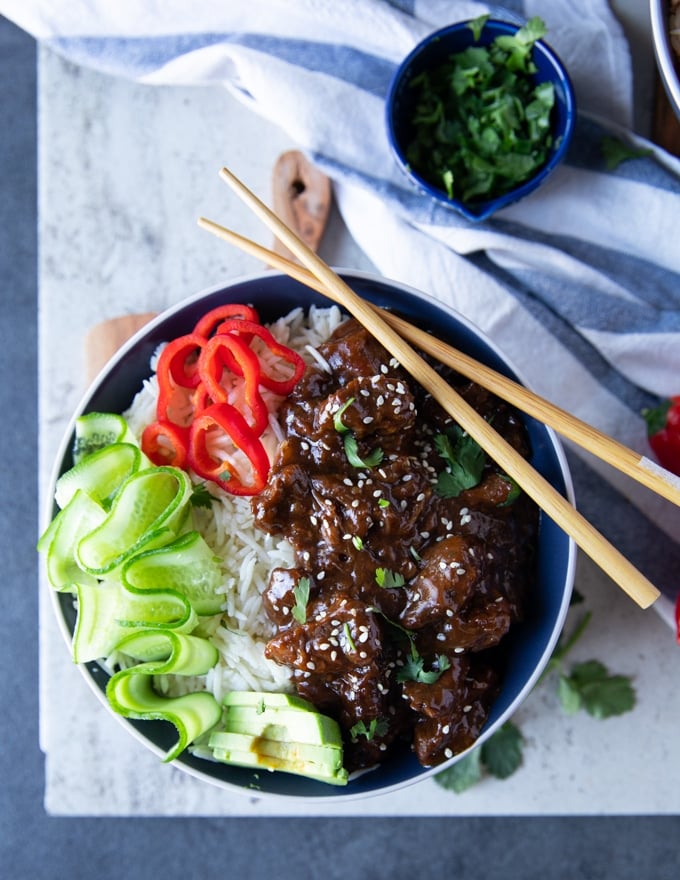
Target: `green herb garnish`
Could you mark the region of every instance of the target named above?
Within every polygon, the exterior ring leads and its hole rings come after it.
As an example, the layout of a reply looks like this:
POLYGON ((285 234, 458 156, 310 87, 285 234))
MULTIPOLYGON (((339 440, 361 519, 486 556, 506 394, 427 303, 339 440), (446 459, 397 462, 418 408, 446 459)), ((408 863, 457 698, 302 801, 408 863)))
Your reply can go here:
POLYGON ((399 670, 396 678, 398 682, 413 681, 419 682, 425 684, 433 684, 438 680, 444 671, 450 667, 450 662, 445 655, 437 655, 432 668, 429 672, 424 669, 424 659, 419 653, 412 638, 410 638, 410 656, 399 670))
POLYGON ((603 136, 600 143, 607 170, 615 170, 622 162, 651 155, 653 151, 647 148, 635 148, 612 136, 603 136))
POLYGON ((383 736, 389 731, 389 724, 387 720, 383 718, 375 718, 370 721, 368 727, 362 719, 350 728, 350 736, 353 741, 357 740, 359 736, 364 736, 369 742, 376 736, 383 736))
POLYGON ((483 16, 470 23, 476 43, 463 51, 452 55, 437 69, 420 74, 410 82, 414 92, 413 137, 406 150, 406 157, 412 169, 427 181, 445 190, 449 197, 469 201, 492 198, 513 189, 534 175, 546 162, 553 143, 551 115, 555 101, 554 89, 551 82, 535 83, 536 68, 531 57, 534 43, 547 33, 543 22, 538 16, 531 19, 513 35, 500 35, 488 46, 477 45, 488 16, 483 16))
POLYGON ((474 749, 456 763, 436 776, 435 781, 444 788, 461 793, 481 781, 484 771, 500 779, 505 779, 512 775, 522 764, 523 735, 517 726, 508 721, 481 746, 474 749))
POLYGON ((343 436, 343 443, 345 454, 350 464, 355 468, 374 467, 380 464, 383 458, 383 453, 381 449, 377 448, 371 452, 364 458, 359 455, 357 440, 347 427, 342 421, 342 417, 348 407, 354 403, 355 398, 351 397, 346 402, 335 414, 333 421, 335 430, 343 436))
POLYGON ((376 569, 375 576, 376 583, 383 588, 395 588, 404 586, 405 582, 404 576, 399 573, 380 567, 376 569))
POLYGON ((478 443, 458 426, 455 425, 443 434, 437 434, 434 439, 437 450, 447 463, 446 469, 438 475, 436 490, 439 495, 447 498, 456 497, 464 490, 474 487, 479 483, 485 463, 485 453, 478 443))
POLYGON ((348 622, 345 622, 343 629, 346 640, 349 647, 351 651, 356 651, 356 645, 352 637, 350 628, 348 622))
POLYGON ((210 509, 215 499, 208 490, 206 485, 203 481, 195 486, 190 497, 190 501, 193 506, 199 508, 205 508, 210 509))
POLYGON ((306 609, 310 594, 310 582, 308 577, 302 577, 294 588, 293 592, 295 599, 295 604, 291 610, 291 614, 298 623, 302 624, 306 624, 306 609))

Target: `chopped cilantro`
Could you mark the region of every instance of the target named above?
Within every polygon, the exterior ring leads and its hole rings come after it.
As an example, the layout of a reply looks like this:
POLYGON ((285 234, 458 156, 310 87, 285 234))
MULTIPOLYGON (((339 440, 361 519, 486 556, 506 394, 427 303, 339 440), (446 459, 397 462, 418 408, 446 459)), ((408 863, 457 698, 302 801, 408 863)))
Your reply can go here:
POLYGON ((500 779, 507 779, 522 765, 523 737, 517 726, 508 720, 488 740, 479 747, 475 748, 450 767, 436 775, 435 780, 440 786, 456 793, 461 793, 481 781, 484 771, 500 779))
POLYGON ((389 731, 389 724, 386 718, 373 718, 367 727, 363 719, 359 721, 350 728, 350 734, 352 741, 356 742, 359 736, 364 736, 369 742, 376 736, 383 736, 389 731))
POLYGON ((350 397, 340 409, 335 413, 333 422, 335 431, 342 434, 350 430, 342 423, 342 417, 347 409, 355 402, 355 397, 350 397))
POLYGON ((350 464, 356 468, 362 468, 366 467, 370 468, 378 466, 381 462, 383 458, 383 453, 381 449, 377 448, 370 452, 365 458, 361 458, 358 452, 358 444, 355 437, 351 433, 347 432, 343 436, 343 442, 345 453, 350 464))
POLYGON ((488 16, 483 16, 470 23, 475 42, 465 50, 452 54, 436 69, 419 74, 410 82, 415 94, 412 139, 406 150, 406 158, 411 168, 429 182, 446 190, 449 196, 468 201, 493 198, 514 188, 534 175, 546 162, 553 142, 551 116, 555 101, 554 88, 551 82, 534 83, 536 68, 532 60, 533 45, 547 32, 543 22, 538 16, 531 19, 513 35, 500 35, 488 46, 477 45, 488 16))
POLYGON ((210 509, 214 500, 214 498, 208 490, 206 484, 203 482, 196 485, 193 490, 190 499, 191 504, 195 507, 199 508, 201 507, 210 509))
POLYGON ((352 537, 352 543, 357 550, 361 551, 363 548, 363 541, 361 537, 356 535, 352 537))
POLYGON ((445 433, 437 434, 434 439, 437 450, 447 464, 446 469, 439 474, 436 485, 436 490, 439 495, 447 498, 456 497, 463 491, 477 485, 481 478, 486 459, 485 453, 478 443, 458 426, 455 425, 445 433))
POLYGON ((310 582, 308 577, 302 577, 294 588, 293 593, 296 601, 291 611, 292 615, 297 622, 301 624, 306 623, 306 609, 310 594, 310 582))
POLYGON ((378 502, 379 507, 384 509, 389 507, 390 506, 390 502, 388 499, 384 498, 380 498, 378 502))
POLYGON ((615 170, 622 162, 637 158, 641 158, 652 154, 652 150, 643 148, 635 148, 614 137, 608 136, 603 136, 600 143, 607 170, 615 170))
POLYGON ((404 586, 405 582, 404 576, 399 573, 380 567, 376 569, 375 578, 377 585, 383 588, 395 588, 404 586))
POLYGON ((350 628, 348 622, 345 622, 343 629, 346 640, 349 647, 351 651, 356 651, 356 645, 352 637, 350 628))
POLYGON ((351 465, 356 468, 361 468, 366 467, 371 468, 380 464, 383 458, 383 453, 381 449, 377 448, 371 452, 363 459, 359 455, 357 439, 354 436, 341 420, 344 413, 354 402, 355 398, 351 396, 346 402, 335 414, 334 419, 334 429, 343 436, 343 444, 345 453, 348 460, 351 465))
POLYGON ((522 491, 518 483, 513 478, 506 474, 502 474, 502 479, 511 486, 506 499, 497 506, 504 507, 509 506, 515 502, 520 495, 522 491))
POLYGON ((411 647, 410 656, 405 662, 397 674, 397 682, 414 681, 426 684, 432 684, 436 682, 445 670, 450 667, 450 662, 445 655, 438 655, 435 660, 432 668, 429 672, 424 669, 424 658, 420 655, 415 646, 413 639, 410 639, 411 647))

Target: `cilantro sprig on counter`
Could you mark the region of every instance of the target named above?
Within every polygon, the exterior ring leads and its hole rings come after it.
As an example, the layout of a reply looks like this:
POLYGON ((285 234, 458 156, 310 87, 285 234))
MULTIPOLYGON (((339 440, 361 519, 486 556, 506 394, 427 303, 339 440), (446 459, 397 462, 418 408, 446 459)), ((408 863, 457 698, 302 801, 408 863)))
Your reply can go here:
MULTIPOLYGON (((636 694, 630 677, 610 673, 604 664, 594 659, 566 666, 567 657, 591 621, 591 612, 586 612, 580 619, 569 636, 558 643, 539 683, 553 675, 557 676, 557 696, 563 711, 570 715, 582 709, 595 718, 604 719, 623 714, 635 708, 636 694)), ((486 774, 505 780, 522 765, 524 738, 518 726, 509 720, 494 735, 455 764, 437 775, 434 780, 444 788, 459 794, 481 781, 486 774)), ((574 602, 582 601, 576 593, 574 602)))
POLYGON ((449 197, 467 201, 492 198, 511 190, 531 177, 546 163, 552 143, 551 115, 555 101, 554 88, 551 82, 534 83, 536 68, 531 58, 533 46, 546 32, 545 24, 538 16, 531 19, 513 35, 500 35, 488 46, 476 45, 488 17, 482 16, 469 24, 476 42, 461 52, 451 54, 445 63, 431 71, 425 71, 414 78, 411 84, 416 96, 413 123, 413 138, 406 151, 407 158, 414 171, 433 184, 446 190, 449 197))

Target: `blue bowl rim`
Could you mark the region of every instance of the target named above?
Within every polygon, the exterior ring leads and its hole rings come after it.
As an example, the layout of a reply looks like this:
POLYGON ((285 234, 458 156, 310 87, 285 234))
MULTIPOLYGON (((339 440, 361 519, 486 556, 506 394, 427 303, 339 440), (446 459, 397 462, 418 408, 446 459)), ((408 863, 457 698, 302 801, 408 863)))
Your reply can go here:
MULTIPOLYGON (((55 513, 53 489, 59 476, 69 464, 76 420, 88 407, 103 382, 149 335, 206 298, 225 295, 228 302, 232 291, 245 285, 270 285, 281 281, 290 282, 305 291, 309 290, 281 273, 269 271, 240 277, 201 290, 160 313, 125 342, 94 379, 82 397, 64 432, 53 466, 43 515, 42 530, 46 528, 55 513)), ((458 762, 470 749, 433 768, 417 768, 412 775, 378 787, 337 787, 283 774, 271 774, 304 789, 299 794, 261 790, 211 775, 203 765, 209 766, 210 762, 182 754, 173 765, 196 779, 243 796, 311 803, 338 797, 343 802, 363 799, 396 791, 431 777, 458 762)), ((499 362, 494 366, 517 381, 526 384, 519 373, 499 347, 479 328, 462 314, 426 293, 404 284, 363 271, 337 269, 347 283, 366 284, 365 298, 372 299, 371 284, 389 296, 393 294, 420 302, 422 306, 441 313, 452 326, 456 325, 499 362)), ((472 748, 479 746, 510 718, 534 688, 554 651, 568 613, 575 576, 577 549, 574 540, 565 535, 563 587, 550 632, 531 674, 500 715, 484 729, 472 748)), ((162 759, 175 738, 174 731, 163 747, 149 737, 150 726, 165 723, 137 721, 120 716, 111 709, 105 694, 105 685, 109 675, 96 663, 78 664, 80 672, 100 703, 134 738, 158 757, 162 759)), ((565 497, 574 504, 574 488, 564 449, 556 433, 550 428, 541 424, 565 497)), ((65 611, 70 594, 59 593, 47 586, 60 631, 70 649, 72 633, 65 611)), ((357 782, 370 781, 371 773, 365 773, 357 782)), ((291 787, 282 782, 277 788, 291 787)), ((309 291, 312 301, 317 296, 309 291)), ((548 526, 556 528, 549 519, 548 526)))
MULTIPOLYGON (((535 46, 551 64, 564 91, 565 101, 564 112, 565 124, 559 145, 554 149, 546 163, 536 175, 518 187, 496 198, 468 204, 456 199, 450 199, 444 190, 434 186, 412 170, 405 158, 396 135, 393 109, 397 92, 401 85, 403 77, 412 63, 436 41, 469 29, 470 19, 445 26, 431 33, 417 44, 399 64, 391 79, 385 102, 385 115, 388 138, 392 152, 404 174, 422 191, 442 204, 458 212, 470 221, 479 222, 486 220, 493 214, 533 192, 556 168, 563 161, 572 139, 576 120, 576 99, 572 80, 565 66, 555 51, 543 39, 536 41, 535 46)), ((522 25, 518 23, 489 17, 484 27, 500 34, 515 33, 522 25)))

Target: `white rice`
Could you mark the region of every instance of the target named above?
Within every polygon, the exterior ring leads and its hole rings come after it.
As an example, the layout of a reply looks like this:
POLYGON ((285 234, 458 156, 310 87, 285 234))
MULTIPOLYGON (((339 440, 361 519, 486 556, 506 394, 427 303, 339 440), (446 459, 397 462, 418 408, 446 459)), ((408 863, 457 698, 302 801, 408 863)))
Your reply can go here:
MULTIPOLYGON (((194 508, 194 525, 223 563, 224 577, 220 590, 224 595, 223 614, 204 620, 197 632, 209 638, 219 651, 219 663, 205 676, 191 678, 176 676, 158 676, 155 682, 162 693, 173 695, 207 689, 220 701, 229 690, 251 690, 271 692, 291 692, 291 670, 265 659, 264 646, 275 632, 263 609, 262 596, 274 567, 290 567, 294 564, 293 549, 287 541, 274 538, 254 527, 249 498, 229 495, 213 484, 206 486, 214 497, 211 508, 194 508)), ((306 316, 300 307, 268 327, 276 339, 300 353, 307 363, 324 364, 316 349, 344 319, 337 306, 322 309, 313 307, 306 316)), ((157 381, 154 375, 147 379, 124 415, 133 433, 140 438, 145 427, 155 420, 157 381)), ((271 457, 281 439, 280 428, 273 417, 262 438, 271 457)), ((265 363, 265 370, 279 377, 286 368, 277 363, 265 363)), ((266 399, 274 407, 279 400, 270 394, 266 399)), ((240 389, 235 385, 233 397, 236 401, 240 389)), ((192 474, 195 483, 203 482, 192 474)))

